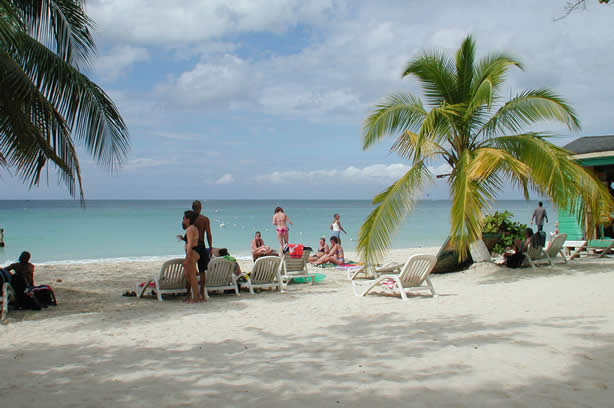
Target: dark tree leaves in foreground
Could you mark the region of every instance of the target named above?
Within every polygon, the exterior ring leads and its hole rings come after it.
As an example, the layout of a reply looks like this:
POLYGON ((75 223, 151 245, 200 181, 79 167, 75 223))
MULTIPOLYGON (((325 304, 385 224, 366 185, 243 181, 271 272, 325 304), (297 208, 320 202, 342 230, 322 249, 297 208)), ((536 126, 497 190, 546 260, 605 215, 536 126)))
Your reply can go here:
POLYGON ((115 105, 103 90, 81 72, 90 65, 95 49, 91 31, 94 24, 84 12, 84 0, 0 0, 0 166, 12 171, 32 187, 39 184, 42 171, 51 162, 58 171, 59 179, 67 186, 71 195, 78 194, 83 201, 83 189, 75 145, 83 146, 101 165, 110 170, 116 169, 125 158, 129 147, 129 138, 126 126, 115 105))

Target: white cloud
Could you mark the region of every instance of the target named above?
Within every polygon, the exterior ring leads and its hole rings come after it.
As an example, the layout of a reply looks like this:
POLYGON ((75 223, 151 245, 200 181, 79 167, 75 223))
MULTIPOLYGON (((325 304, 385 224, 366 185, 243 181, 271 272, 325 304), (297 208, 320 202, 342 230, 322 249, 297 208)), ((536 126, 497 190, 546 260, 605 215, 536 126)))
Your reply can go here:
POLYGON ((165 160, 149 158, 136 158, 127 160, 123 165, 122 168, 127 171, 132 171, 147 168, 157 167, 167 165, 171 163, 169 160, 165 160))
POLYGON ((218 38, 224 35, 240 32, 268 31, 280 33, 298 24, 325 22, 329 11, 340 1, 326 0, 262 0, 258 1, 246 0, 229 1, 223 0, 176 0, 172 2, 160 0, 90 0, 87 11, 97 24, 99 30, 105 37, 142 44, 160 44, 173 46, 179 44, 191 43, 218 38))
POLYGON ((228 173, 226 174, 225 174, 216 181, 216 184, 221 185, 229 184, 233 182, 234 180, 232 174, 228 173))
POLYGON ((137 62, 149 60, 150 56, 148 50, 141 47, 135 47, 127 45, 119 45, 110 50, 110 52, 96 59, 95 64, 96 73, 103 78, 107 80, 113 80, 124 74, 129 70, 131 66, 137 62))

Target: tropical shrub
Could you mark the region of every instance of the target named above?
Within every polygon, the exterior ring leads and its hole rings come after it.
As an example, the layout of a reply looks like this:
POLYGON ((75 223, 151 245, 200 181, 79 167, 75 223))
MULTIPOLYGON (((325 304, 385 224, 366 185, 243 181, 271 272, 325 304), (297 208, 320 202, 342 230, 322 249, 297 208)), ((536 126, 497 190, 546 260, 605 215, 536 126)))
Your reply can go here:
POLYGON ((501 254, 503 253, 506 247, 511 247, 517 238, 524 240, 524 232, 527 227, 527 224, 522 224, 513 220, 513 214, 507 211, 501 213, 497 212, 491 215, 487 215, 484 220, 484 225, 482 231, 483 237, 488 235, 497 236, 493 243, 495 245, 488 245, 490 251, 501 254))

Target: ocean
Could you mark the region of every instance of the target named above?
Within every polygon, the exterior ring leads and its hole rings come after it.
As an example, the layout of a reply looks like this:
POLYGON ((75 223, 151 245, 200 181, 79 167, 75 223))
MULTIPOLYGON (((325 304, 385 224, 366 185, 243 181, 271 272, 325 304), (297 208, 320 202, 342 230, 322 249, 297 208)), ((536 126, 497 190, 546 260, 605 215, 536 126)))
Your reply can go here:
MULTIPOLYGON (((44 200, 31 201, 3 200, 0 204, 0 228, 4 228, 6 246, 0 249, 0 265, 4 266, 16 260, 21 252, 26 250, 32 253, 32 263, 60 263, 147 260, 162 259, 183 255, 183 244, 175 236, 183 233, 181 226, 183 211, 190 208, 192 200, 89 200, 84 210, 78 201, 44 200)), ((214 247, 227 247, 232 255, 240 257, 250 256, 250 244, 255 232, 260 231, 266 244, 274 248, 279 246, 271 221, 275 207, 281 206, 294 224, 290 229, 290 242, 316 247, 321 236, 330 236, 329 226, 335 213, 340 213, 342 225, 348 234, 340 235, 345 251, 355 251, 357 235, 361 224, 373 208, 369 200, 201 200, 204 206, 203 213, 210 218, 214 247)), ((427 247, 440 246, 448 235, 450 200, 426 200, 420 202, 395 234, 392 248, 427 247)), ((511 211, 515 220, 528 224, 537 201, 503 200, 495 203, 492 210, 511 211)), ((545 227, 546 232, 553 232, 556 210, 546 201, 550 222, 545 227)))

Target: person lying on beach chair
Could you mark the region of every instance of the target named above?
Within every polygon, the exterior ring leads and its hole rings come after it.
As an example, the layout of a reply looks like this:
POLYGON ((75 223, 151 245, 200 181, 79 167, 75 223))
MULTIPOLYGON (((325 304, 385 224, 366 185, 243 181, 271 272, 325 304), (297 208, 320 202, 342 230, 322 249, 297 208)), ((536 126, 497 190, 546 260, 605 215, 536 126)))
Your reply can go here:
POLYGON ((533 231, 530 227, 525 230, 525 240, 516 239, 514 243, 513 250, 509 249, 503 254, 505 266, 512 268, 517 268, 521 266, 525 257, 524 252, 526 252, 528 248, 529 244, 532 240, 533 235, 533 231))

